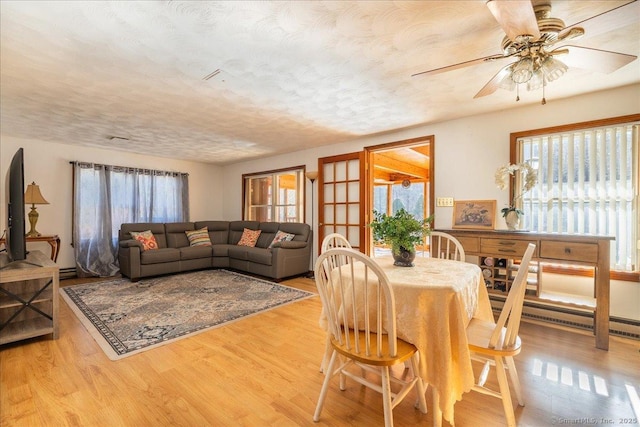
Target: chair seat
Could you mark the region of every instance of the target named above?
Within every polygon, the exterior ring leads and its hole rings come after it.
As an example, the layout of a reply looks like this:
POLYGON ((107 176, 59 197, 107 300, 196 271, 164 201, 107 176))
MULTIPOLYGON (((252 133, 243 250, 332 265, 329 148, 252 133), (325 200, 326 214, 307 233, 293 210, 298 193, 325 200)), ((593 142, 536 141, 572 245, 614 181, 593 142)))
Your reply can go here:
POLYGON ((503 348, 504 339, 507 329, 503 327, 495 348, 489 348, 489 341, 496 327, 494 322, 480 320, 473 317, 467 329, 468 347, 471 351, 485 355, 498 356, 513 356, 519 354, 521 350, 521 341, 519 336, 517 337, 514 345, 508 348, 503 348))
POLYGON ((369 334, 371 352, 370 356, 365 354, 366 345, 365 340, 367 333, 359 332, 358 348, 360 348, 360 353, 356 352, 355 337, 353 333, 350 334, 351 340, 350 350, 348 349, 346 343, 342 345, 332 337, 331 342, 332 347, 339 353, 355 361, 369 365, 378 366, 392 366, 396 364, 403 363, 411 358, 418 350, 414 345, 400 339, 396 339, 397 345, 397 353, 396 357, 392 357, 388 356, 388 342, 386 339, 382 340, 382 357, 378 356, 376 339, 377 335, 374 333, 369 334))

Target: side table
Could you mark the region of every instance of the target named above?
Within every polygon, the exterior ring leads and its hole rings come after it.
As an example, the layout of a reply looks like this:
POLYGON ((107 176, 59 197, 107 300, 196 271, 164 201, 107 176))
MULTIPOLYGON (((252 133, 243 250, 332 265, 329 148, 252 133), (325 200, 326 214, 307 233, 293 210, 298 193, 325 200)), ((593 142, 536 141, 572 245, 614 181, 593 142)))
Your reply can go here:
MULTIPOLYGON (((51 247, 51 253, 50 257, 55 263, 57 260, 60 248, 60 239, 58 235, 54 235, 48 236, 42 235, 34 237, 28 236, 26 238, 27 243, 38 242, 44 242, 48 243, 51 247)), ((0 239, 0 244, 5 245, 7 240, 3 238, 4 239, 0 239)))

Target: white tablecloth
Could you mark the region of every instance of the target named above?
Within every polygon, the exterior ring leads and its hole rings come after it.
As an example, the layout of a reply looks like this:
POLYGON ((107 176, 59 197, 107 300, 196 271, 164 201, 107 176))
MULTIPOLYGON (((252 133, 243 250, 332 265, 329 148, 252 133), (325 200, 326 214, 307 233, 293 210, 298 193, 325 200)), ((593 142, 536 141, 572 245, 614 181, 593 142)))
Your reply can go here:
POLYGON ((445 419, 451 420, 453 416, 453 408, 456 401, 461 399, 463 393, 469 391, 474 383, 474 378, 466 335, 466 328, 472 317, 488 320, 494 320, 488 295, 480 269, 477 265, 456 261, 433 258, 415 258, 414 267, 395 267, 391 257, 373 259, 387 274, 395 295, 397 318, 397 333, 398 337, 415 345, 420 352, 420 376, 438 391, 439 405, 445 419))

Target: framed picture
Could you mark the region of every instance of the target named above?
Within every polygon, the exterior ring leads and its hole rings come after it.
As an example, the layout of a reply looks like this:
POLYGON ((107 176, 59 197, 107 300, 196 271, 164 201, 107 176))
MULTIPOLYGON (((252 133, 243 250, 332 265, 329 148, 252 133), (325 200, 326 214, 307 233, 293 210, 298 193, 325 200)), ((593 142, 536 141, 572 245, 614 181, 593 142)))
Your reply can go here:
POLYGON ((492 230, 495 228, 496 200, 454 200, 453 219, 453 229, 479 229, 492 230))

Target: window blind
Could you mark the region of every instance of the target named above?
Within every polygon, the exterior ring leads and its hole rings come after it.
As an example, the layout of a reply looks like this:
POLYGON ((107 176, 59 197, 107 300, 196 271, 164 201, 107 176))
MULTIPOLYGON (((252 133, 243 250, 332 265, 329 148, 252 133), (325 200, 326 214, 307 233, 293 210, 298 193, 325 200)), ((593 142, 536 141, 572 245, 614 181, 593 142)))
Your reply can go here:
POLYGON ((558 232, 574 234, 615 235, 611 250, 612 269, 632 272, 638 268, 638 221, 638 135, 640 126, 638 122, 625 124, 518 138, 517 143, 519 162, 526 161, 538 170, 539 179, 537 185, 523 197, 521 209, 525 212, 525 229, 541 232, 558 232))

